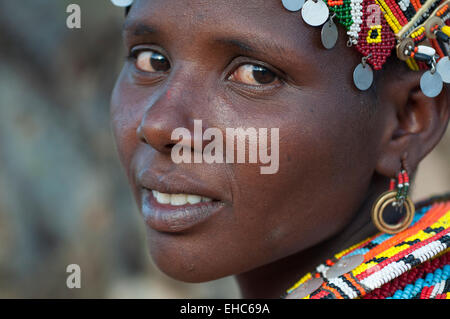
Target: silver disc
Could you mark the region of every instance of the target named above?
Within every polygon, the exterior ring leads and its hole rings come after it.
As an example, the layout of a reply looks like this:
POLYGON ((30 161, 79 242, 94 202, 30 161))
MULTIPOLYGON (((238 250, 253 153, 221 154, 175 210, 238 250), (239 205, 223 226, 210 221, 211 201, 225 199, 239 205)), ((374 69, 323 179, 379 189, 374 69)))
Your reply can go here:
POLYGON ((312 278, 307 281, 294 290, 293 292, 286 297, 286 299, 302 299, 314 292, 318 289, 320 288, 324 281, 322 278, 312 278))
POLYGON ((442 78, 438 71, 433 74, 432 75, 431 71, 427 71, 422 75, 420 83, 421 89, 424 94, 428 97, 433 98, 439 95, 441 92, 443 88, 443 83, 442 78))
POLYGON ((366 64, 365 66, 361 63, 355 68, 353 76, 355 85, 359 90, 364 91, 370 88, 373 82, 373 71, 370 65, 366 64))
POLYGON ((285 8, 286 9, 290 11, 299 11, 302 7, 305 1, 306 0, 282 0, 283 5, 285 8))
POLYGON ((360 254, 358 254, 340 259, 339 261, 326 271, 326 278, 328 279, 332 279, 343 275, 353 270, 364 262, 364 256, 360 254))
POLYGON ((117 6, 122 7, 126 7, 132 5, 133 1, 134 0, 111 0, 112 3, 117 6))
POLYGON ((442 78, 443 82, 448 83, 450 83, 450 58, 446 56, 446 57, 441 58, 437 64, 436 68, 442 78))
POLYGON ((324 24, 322 28, 321 37, 323 46, 327 49, 331 49, 336 45, 338 38, 338 29, 335 23, 331 20, 329 22, 324 24))
POLYGON ((319 26, 325 23, 329 16, 329 9, 323 0, 307 0, 303 6, 302 11, 302 17, 305 22, 306 23, 312 26, 319 26))

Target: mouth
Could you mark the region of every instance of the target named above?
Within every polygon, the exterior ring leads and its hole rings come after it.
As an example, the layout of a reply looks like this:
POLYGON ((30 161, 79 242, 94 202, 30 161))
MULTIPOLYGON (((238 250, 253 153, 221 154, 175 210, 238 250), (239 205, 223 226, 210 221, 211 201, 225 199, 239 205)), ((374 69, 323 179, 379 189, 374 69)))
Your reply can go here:
POLYGON ((154 198, 159 204, 175 206, 194 205, 201 203, 206 203, 215 201, 219 201, 208 197, 198 195, 190 194, 172 194, 159 192, 155 190, 152 190, 152 194, 154 198))
POLYGON ((203 223, 216 214, 225 206, 225 203, 219 200, 196 194, 174 193, 168 193, 142 188, 142 211, 146 224, 151 228, 158 231, 163 232, 175 233, 184 231, 202 223, 203 223))

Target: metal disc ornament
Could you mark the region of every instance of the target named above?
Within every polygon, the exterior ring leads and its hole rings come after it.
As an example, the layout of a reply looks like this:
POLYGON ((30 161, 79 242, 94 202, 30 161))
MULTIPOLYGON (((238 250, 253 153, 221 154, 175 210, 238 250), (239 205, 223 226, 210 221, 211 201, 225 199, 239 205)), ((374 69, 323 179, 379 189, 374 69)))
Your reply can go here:
POLYGON ((329 9, 323 0, 307 0, 303 6, 302 11, 302 17, 305 22, 306 23, 312 26, 320 26, 324 24, 327 20, 329 16, 329 9))
POLYGON ((293 12, 298 11, 301 9, 305 1, 306 0, 282 0, 282 3, 286 10, 293 11, 293 12))
POLYGON ((424 94, 428 97, 433 98, 439 95, 441 92, 443 88, 443 81, 441 76, 438 71, 433 73, 430 71, 426 71, 422 76, 420 82, 421 89, 424 94))
POLYGON ((324 282, 325 281, 321 278, 311 278, 297 288, 286 297, 286 299, 302 299, 319 289, 324 282))
POLYGON ((361 254, 357 254, 355 255, 354 255, 342 258, 326 271, 325 278, 330 279, 336 278, 349 272, 353 270, 364 262, 364 256, 361 254))
POLYGON ((353 76, 355 85, 359 90, 364 91, 368 90, 371 86, 373 82, 374 77, 372 68, 367 64, 360 63, 355 69, 354 72, 353 76))
POLYGON ((437 71, 440 75, 444 83, 450 83, 450 58, 446 56, 440 59, 436 66, 437 71))
POLYGON ((327 49, 331 49, 336 45, 338 38, 338 29, 336 25, 331 18, 328 23, 324 24, 322 28, 321 37, 323 46, 327 49))
POLYGON ((132 5, 133 1, 134 0, 111 0, 112 3, 117 6, 122 7, 126 7, 132 5))

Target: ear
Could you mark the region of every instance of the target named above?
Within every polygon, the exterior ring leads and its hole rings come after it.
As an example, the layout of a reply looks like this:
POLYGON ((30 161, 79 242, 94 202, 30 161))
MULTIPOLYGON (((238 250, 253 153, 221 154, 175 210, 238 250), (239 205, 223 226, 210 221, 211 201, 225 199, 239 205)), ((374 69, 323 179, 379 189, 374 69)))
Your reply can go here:
POLYGON ((380 116, 388 116, 380 147, 379 157, 377 161, 376 170, 380 175, 394 178, 401 168, 401 163, 403 159, 409 173, 414 174, 421 160, 438 144, 446 130, 449 120, 450 96, 449 85, 444 84, 444 88, 440 95, 434 98, 430 98, 424 95, 420 88, 420 79, 423 73, 406 70, 395 74, 391 73, 381 83, 378 94, 381 94, 379 107, 381 112, 385 112, 380 116))

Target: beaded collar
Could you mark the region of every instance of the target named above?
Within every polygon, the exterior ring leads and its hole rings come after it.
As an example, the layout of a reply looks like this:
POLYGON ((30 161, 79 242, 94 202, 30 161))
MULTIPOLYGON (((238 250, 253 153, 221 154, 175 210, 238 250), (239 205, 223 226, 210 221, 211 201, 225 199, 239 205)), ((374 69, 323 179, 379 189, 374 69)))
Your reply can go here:
POLYGON ((450 299, 450 193, 446 195, 432 198, 425 202, 417 204, 417 211, 412 225, 406 230, 395 235, 383 234, 378 234, 363 241, 339 253, 316 268, 314 272, 309 273, 304 276, 292 287, 287 291, 284 297, 291 299, 353 299, 357 298, 372 299, 450 299))

